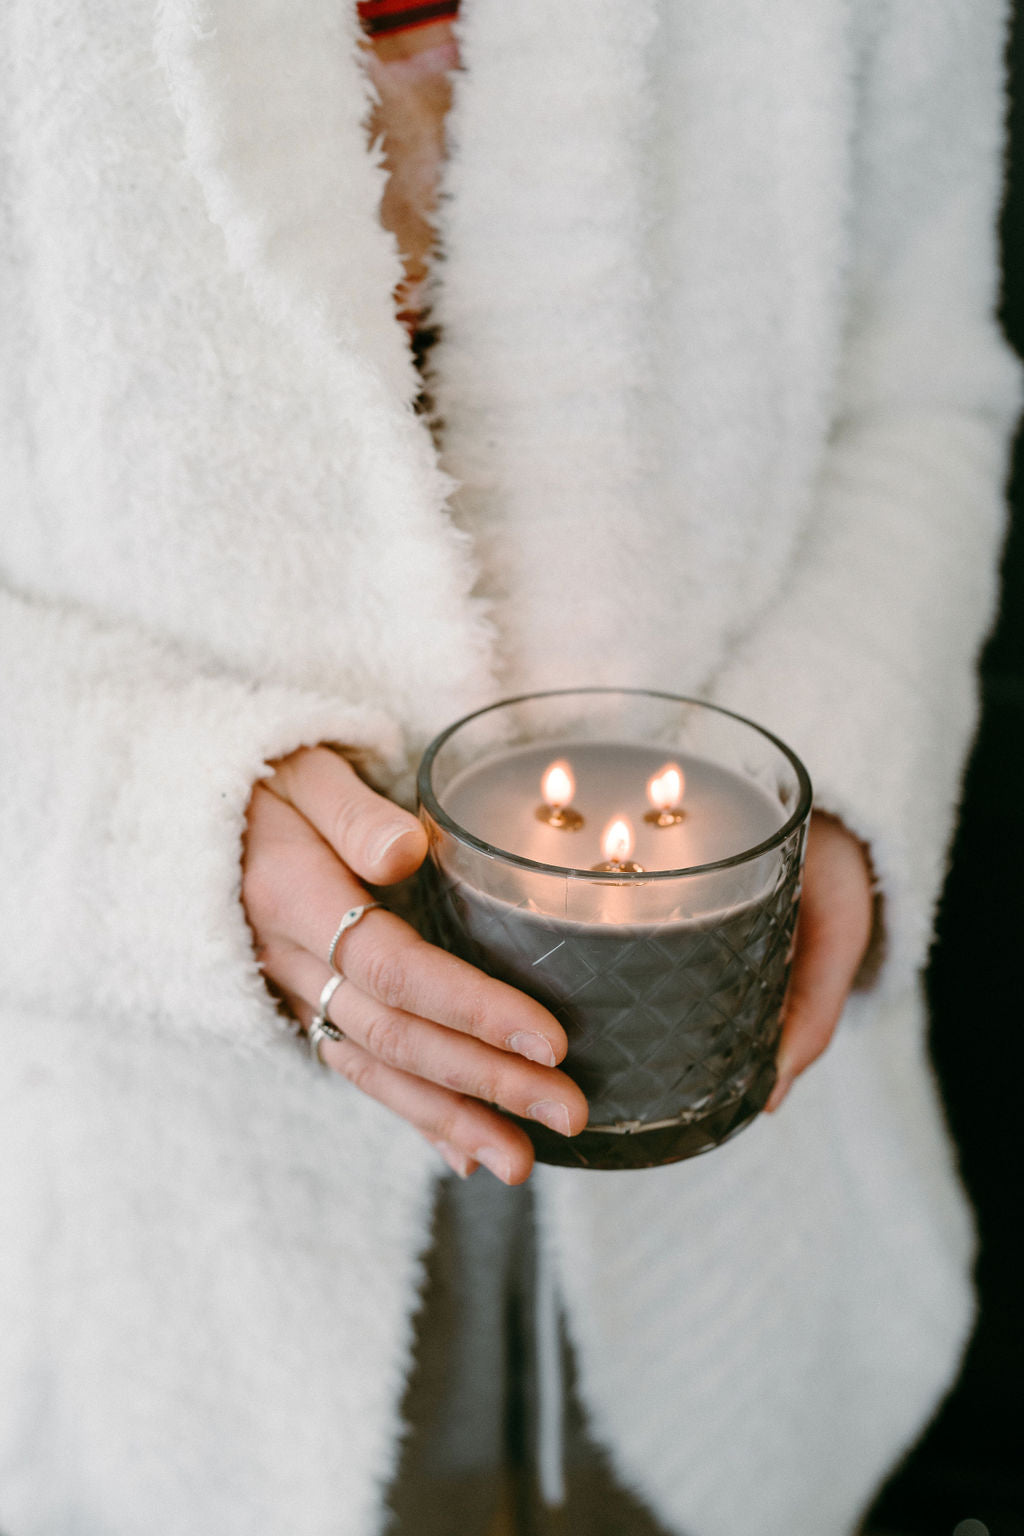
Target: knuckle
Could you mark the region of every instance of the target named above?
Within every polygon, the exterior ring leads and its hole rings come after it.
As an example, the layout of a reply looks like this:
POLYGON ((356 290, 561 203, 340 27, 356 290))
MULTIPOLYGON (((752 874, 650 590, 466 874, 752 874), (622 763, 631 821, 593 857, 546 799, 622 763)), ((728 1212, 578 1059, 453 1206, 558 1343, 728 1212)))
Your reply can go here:
POLYGON ((443 982, 448 1002, 449 1015, 460 1031, 498 1044, 497 1027, 494 1021, 498 1012, 494 1005, 494 988, 500 985, 471 968, 451 954, 436 949, 432 956, 439 984, 443 982))
POLYGON ((438 1074, 438 1081, 444 1086, 472 1100, 490 1104, 501 1103, 510 1108, 514 1100, 512 1096, 503 1094, 494 1077, 481 1076, 478 1070, 469 1076, 464 1067, 460 1069, 456 1064, 438 1074))
POLYGON ((407 1033, 403 1020, 392 1013, 377 1013, 369 1020, 365 1032, 365 1048, 374 1056, 392 1066, 403 1067, 407 1056, 407 1033))
POLYGON ((370 794, 354 778, 349 792, 339 795, 333 806, 328 834, 333 846, 341 851, 347 859, 358 856, 370 839, 377 816, 377 802, 366 797, 370 794))
POLYGON ((475 985, 465 993, 462 1012, 466 1027, 474 1036, 487 1037, 491 1032, 491 1009, 488 1003, 486 988, 481 985, 475 985))
POLYGON ((367 988, 375 998, 390 1007, 400 1007, 407 991, 406 966, 401 956, 390 947, 380 948, 375 947, 367 953, 364 962, 364 972, 367 988))
POLYGON ((522 1096, 508 1091, 508 1087, 502 1083, 502 1074, 498 1072, 478 1074, 472 1086, 465 1090, 471 1097, 485 1103, 494 1104, 500 1103, 512 1109, 522 1096))
POLYGON ((352 827, 355 820, 355 810, 350 796, 346 794, 338 797, 333 803, 327 822, 326 831, 329 839, 335 848, 344 850, 351 840, 352 827))

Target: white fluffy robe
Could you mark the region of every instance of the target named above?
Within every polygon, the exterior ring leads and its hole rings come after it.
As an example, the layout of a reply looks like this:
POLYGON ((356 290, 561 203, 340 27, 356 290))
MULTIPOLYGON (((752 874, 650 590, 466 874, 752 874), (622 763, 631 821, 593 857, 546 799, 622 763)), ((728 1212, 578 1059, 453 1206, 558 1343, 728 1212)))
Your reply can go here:
POLYGON ((888 958, 878 987, 852 1004, 834 1046, 779 1114, 708 1157, 652 1173, 596 1176, 541 1169, 538 1186, 594 1429, 667 1526, 689 1536, 841 1536, 919 1429, 951 1377, 970 1320, 970 1232, 924 1058, 918 986, 973 713, 972 661, 992 608, 1007 433, 1017 407, 1017 371, 992 323, 1004 0, 564 0, 467 0, 444 208, 438 391, 446 424, 443 466, 410 406, 417 382, 390 300, 398 256, 376 220, 382 173, 363 141, 366 100, 352 7, 341 0, 162 0, 156 22, 142 3, 11 0, 3 12, 3 449, 0 961, 4 1003, 0 1125, 0 1522, 16 1536, 375 1535, 383 1522, 436 1159, 410 1130, 300 1058, 264 993, 238 900, 239 840, 250 786, 272 756, 323 738, 366 748, 395 795, 432 731, 505 688, 610 681, 701 693, 769 723, 806 757, 822 803, 869 840, 885 889, 888 958))

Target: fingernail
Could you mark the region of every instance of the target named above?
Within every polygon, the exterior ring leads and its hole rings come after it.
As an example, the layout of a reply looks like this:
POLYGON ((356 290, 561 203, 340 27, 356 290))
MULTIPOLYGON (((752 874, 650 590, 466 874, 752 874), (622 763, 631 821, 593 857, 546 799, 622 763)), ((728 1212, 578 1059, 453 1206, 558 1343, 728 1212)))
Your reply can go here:
POLYGON ((380 842, 375 844, 371 856, 373 862, 378 863, 382 862, 392 847, 404 837, 409 836, 418 829, 404 824, 396 828, 393 823, 382 835, 380 842))
POLYGON ((570 1122, 568 1110, 564 1105, 556 1101, 544 1100, 533 1103, 529 1106, 528 1113, 531 1118, 543 1124, 552 1130, 564 1136, 570 1136, 570 1122))
POLYGON ((552 1067, 556 1065, 556 1058, 552 1045, 537 1032, 518 1032, 507 1038, 506 1043, 511 1050, 534 1062, 552 1067))
POLYGON ((435 1146, 445 1160, 457 1175, 463 1179, 468 1178, 473 1170, 471 1166, 472 1161, 467 1154, 461 1151, 453 1145, 446 1142, 436 1142, 435 1146))
POLYGON ((503 1154, 491 1147, 483 1147, 475 1150, 473 1157, 481 1164, 487 1168, 499 1179, 507 1184, 511 1182, 512 1171, 511 1162, 507 1155, 503 1154))

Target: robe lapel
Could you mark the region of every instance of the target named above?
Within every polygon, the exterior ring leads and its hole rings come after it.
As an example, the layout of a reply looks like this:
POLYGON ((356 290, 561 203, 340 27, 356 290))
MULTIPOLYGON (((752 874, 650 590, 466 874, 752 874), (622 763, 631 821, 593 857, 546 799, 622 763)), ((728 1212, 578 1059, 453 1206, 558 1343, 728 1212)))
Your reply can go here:
POLYGON ((402 273, 394 239, 381 228, 377 215, 384 175, 377 156, 368 150, 365 125, 370 103, 368 82, 359 62, 359 27, 353 0, 161 0, 156 45, 185 128, 186 152, 205 193, 213 220, 223 228, 229 254, 268 311, 295 328, 315 346, 362 355, 407 403, 419 387, 405 336, 395 316, 391 291, 402 273))
POLYGON ((489 595, 497 606, 507 687, 626 681, 639 676, 660 618, 646 603, 662 554, 651 535, 646 401, 650 383, 651 313, 645 252, 650 232, 651 49, 656 19, 654 1, 549 0, 468 0, 461 29, 465 74, 455 95, 441 226, 445 253, 438 295, 442 334, 436 373, 447 466, 462 485, 457 511, 476 539, 489 595))
POLYGON ((845 1, 737 0, 568 0, 553 7, 544 0, 467 0, 463 30, 466 71, 455 101, 442 227, 446 253, 439 293, 443 335, 437 373, 447 466, 462 484, 458 509, 475 536, 503 638, 502 657, 508 688, 605 681, 699 690, 708 685, 730 644, 769 600, 812 505, 812 484, 831 404, 846 245, 848 44, 845 1))

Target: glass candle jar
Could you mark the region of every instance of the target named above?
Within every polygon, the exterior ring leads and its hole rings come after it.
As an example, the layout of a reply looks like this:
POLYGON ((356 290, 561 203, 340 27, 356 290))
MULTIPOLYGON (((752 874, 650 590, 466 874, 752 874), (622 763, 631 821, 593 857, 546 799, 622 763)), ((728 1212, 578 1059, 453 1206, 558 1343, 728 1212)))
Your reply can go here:
POLYGON ((425 874, 427 931, 432 940, 538 1000, 561 1021, 570 1042, 563 1068, 589 1098, 590 1122, 571 1140, 521 1119, 540 1161, 589 1168, 647 1167, 680 1160, 718 1145, 752 1120, 770 1096, 796 917, 812 788, 805 768, 787 746, 758 725, 701 701, 638 690, 584 689, 536 694, 497 703, 450 726, 426 750, 419 773, 420 812, 431 843, 425 874))

